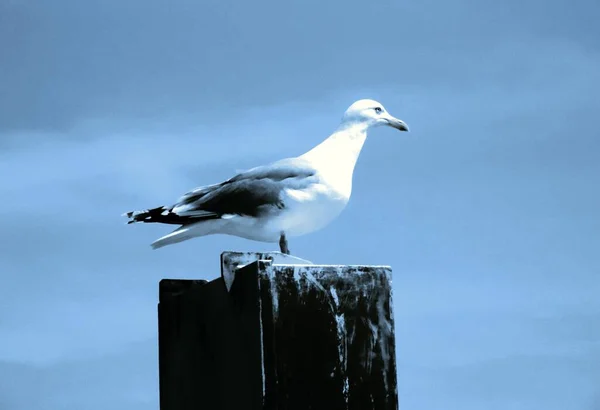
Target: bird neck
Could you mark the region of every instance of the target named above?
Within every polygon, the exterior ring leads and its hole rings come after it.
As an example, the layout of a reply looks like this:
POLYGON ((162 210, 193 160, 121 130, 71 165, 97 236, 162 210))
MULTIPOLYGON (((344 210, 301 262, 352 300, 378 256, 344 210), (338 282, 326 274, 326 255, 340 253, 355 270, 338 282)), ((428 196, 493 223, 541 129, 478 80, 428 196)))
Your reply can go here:
POLYGON ((368 126, 361 123, 343 123, 333 134, 320 144, 301 156, 301 158, 308 160, 317 166, 326 177, 330 177, 338 183, 343 186, 343 192, 349 196, 351 189, 353 171, 367 137, 367 132, 368 126))
POLYGON ((354 168, 367 137, 367 125, 359 123, 343 124, 329 137, 321 143, 303 155, 301 157, 314 162, 325 163, 335 163, 335 166, 348 168, 351 173, 354 168))

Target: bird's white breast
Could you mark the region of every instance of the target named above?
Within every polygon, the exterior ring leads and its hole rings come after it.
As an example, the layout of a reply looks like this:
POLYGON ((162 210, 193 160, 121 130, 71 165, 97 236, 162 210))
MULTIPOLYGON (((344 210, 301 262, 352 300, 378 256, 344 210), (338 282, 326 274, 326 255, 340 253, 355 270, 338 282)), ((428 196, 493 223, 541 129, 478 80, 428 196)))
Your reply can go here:
POLYGON ((283 190, 285 208, 278 217, 273 219, 272 227, 280 231, 285 232, 287 236, 300 236, 323 228, 339 215, 348 203, 349 197, 338 191, 331 186, 322 182, 311 184, 307 189, 300 190, 290 189, 283 190))

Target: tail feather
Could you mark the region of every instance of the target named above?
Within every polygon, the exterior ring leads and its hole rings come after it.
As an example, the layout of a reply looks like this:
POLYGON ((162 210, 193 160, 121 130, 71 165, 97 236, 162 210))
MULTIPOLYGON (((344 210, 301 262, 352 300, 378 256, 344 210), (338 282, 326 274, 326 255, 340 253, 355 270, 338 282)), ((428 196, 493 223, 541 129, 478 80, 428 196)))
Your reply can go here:
POLYGON ((155 249, 168 245, 180 242, 194 237, 207 235, 217 231, 221 223, 229 218, 222 219, 219 215, 208 212, 203 212, 199 214, 192 214, 180 215, 173 212, 172 208, 160 207, 138 211, 130 211, 121 215, 129 218, 126 224, 139 223, 157 223, 181 225, 177 229, 153 242, 151 246, 155 249))
POLYGON ((169 245, 192 239, 192 238, 204 236, 220 232, 221 232, 222 225, 228 221, 221 219, 207 219, 197 223, 181 226, 170 233, 154 241, 151 245, 153 249, 157 249, 169 245))
POLYGON ((154 241, 151 245, 152 249, 156 249, 172 244, 181 242, 191 238, 192 237, 189 233, 189 228, 183 226, 176 229, 170 233, 154 241))

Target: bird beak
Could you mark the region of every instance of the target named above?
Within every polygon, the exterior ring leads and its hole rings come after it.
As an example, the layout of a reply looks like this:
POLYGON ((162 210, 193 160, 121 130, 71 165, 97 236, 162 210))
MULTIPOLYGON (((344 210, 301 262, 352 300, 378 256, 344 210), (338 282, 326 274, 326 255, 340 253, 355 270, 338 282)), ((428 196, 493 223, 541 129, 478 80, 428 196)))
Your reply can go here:
POLYGON ((389 118, 386 118, 388 125, 392 127, 401 131, 405 131, 408 132, 409 130, 408 125, 404 122, 403 121, 391 116, 387 117, 389 118))

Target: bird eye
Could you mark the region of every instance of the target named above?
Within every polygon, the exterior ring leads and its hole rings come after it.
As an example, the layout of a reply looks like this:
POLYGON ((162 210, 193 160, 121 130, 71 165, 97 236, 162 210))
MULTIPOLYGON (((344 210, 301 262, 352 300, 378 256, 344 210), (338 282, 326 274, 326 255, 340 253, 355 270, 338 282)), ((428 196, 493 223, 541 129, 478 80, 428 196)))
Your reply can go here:
POLYGON ((383 110, 382 109, 381 107, 375 107, 374 109, 377 114, 381 114, 383 110))

